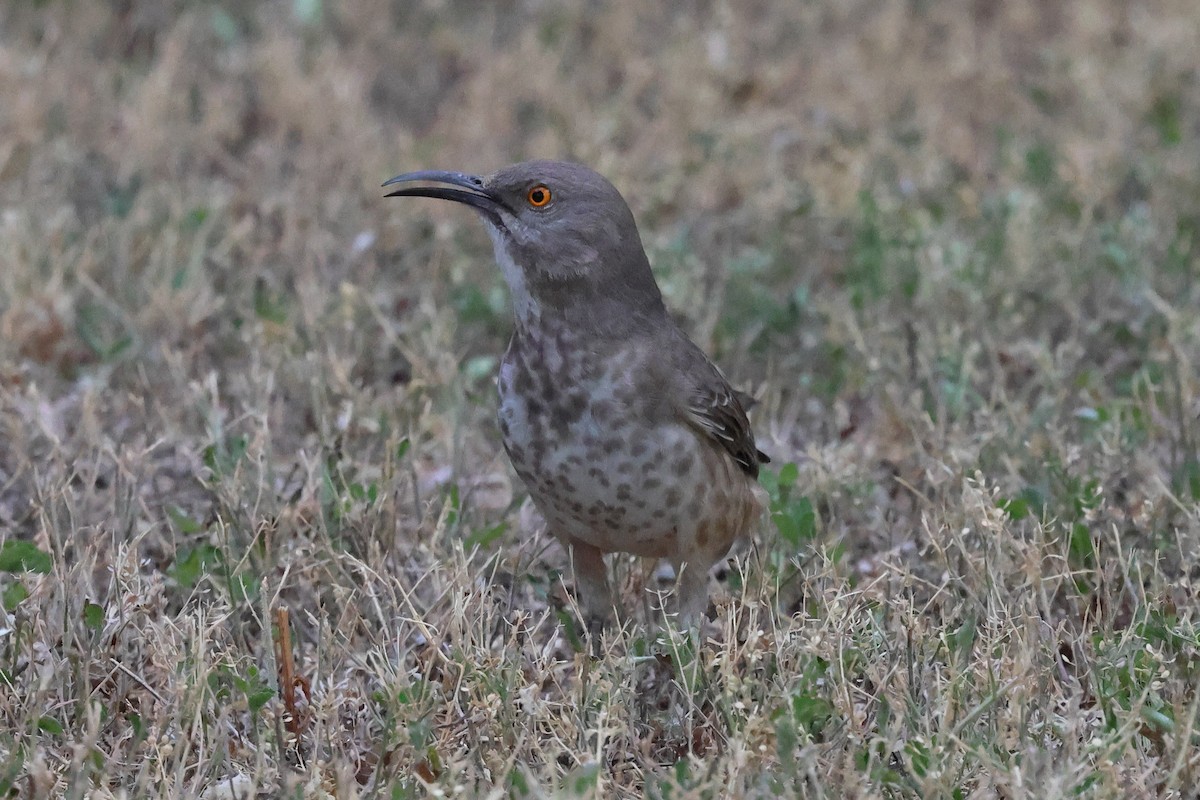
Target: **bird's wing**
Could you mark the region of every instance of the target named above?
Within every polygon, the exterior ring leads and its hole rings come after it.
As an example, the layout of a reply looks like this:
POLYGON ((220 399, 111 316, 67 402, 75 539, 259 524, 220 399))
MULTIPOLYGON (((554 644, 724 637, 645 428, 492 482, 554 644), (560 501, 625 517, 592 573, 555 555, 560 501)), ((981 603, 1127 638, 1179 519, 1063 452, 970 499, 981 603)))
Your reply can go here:
POLYGON ((747 395, 731 387, 720 370, 693 344, 690 349, 694 355, 682 371, 685 381, 682 410, 688 422, 701 431, 730 454, 746 474, 757 478, 760 464, 769 463, 769 457, 757 448, 743 400, 747 395))

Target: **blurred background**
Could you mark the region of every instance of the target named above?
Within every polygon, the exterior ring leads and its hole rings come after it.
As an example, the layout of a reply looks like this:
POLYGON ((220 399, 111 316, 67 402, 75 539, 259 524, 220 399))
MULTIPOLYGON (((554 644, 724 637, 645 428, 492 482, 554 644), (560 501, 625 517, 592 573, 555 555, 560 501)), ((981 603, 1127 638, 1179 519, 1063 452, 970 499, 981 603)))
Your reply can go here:
MULTIPOLYGON (((650 3, 439 0, 44 0, 0 4, 0 538, 2 674, 21 688, 0 706, 3 791, 19 773, 47 789, 71 773, 165 797, 154 770, 188 780, 281 773, 302 760, 341 786, 414 763, 418 777, 482 787, 520 760, 548 784, 591 757, 591 722, 577 718, 556 553, 512 476, 495 431, 493 374, 511 327, 507 293, 479 220, 450 204, 386 201, 379 184, 399 172, 430 167, 484 173, 529 157, 580 160, 608 176, 630 202, 670 309, 735 382, 762 398, 754 416, 773 512, 728 624, 762 611, 779 639, 729 636, 727 664, 750 689, 725 711, 748 748, 727 763, 746 785, 811 774, 877 789, 903 769, 915 796, 1010 796, 1069 772, 1079 794, 1149 796, 1168 762, 1180 773, 1194 722, 1200 475, 1200 9, 1195 0, 729 0, 650 3), (255 749, 278 733, 254 716, 274 696, 268 604, 292 605, 297 670, 329 681, 310 686, 319 737, 289 717, 292 750, 255 749), (95 765, 72 746, 82 729, 113 758, 95 765), (746 664, 794 665, 764 678, 746 664), (958 674, 938 660, 961 645, 958 674), (883 742, 916 742, 923 750, 883 750, 883 742), (536 734, 511 740, 518 717, 536 734), (968 717, 937 741, 957 709, 968 717)), ((615 659, 598 666, 614 688, 606 712, 627 722, 630 740, 610 753, 604 778, 640 797, 645 774, 695 748, 653 699, 671 680, 615 659)), ((619 560, 619 585, 631 608, 650 580, 619 560)))
MULTIPOLYGON (((0 380, 8 411, 0 519, 32 521, 20 507, 31 490, 25 452, 83 458, 97 433, 116 443, 142 442, 140 473, 195 474, 197 453, 255 414, 270 451, 288 455, 356 430, 338 416, 348 411, 427 438, 440 465, 483 459, 493 472, 496 442, 485 413, 459 412, 462 399, 490 406, 490 374, 509 330, 506 293, 481 227, 462 209, 382 200, 379 183, 402 170, 437 167, 485 173, 513 161, 542 156, 587 162, 614 181, 631 203, 670 306, 734 378, 765 397, 762 437, 788 462, 808 445, 844 439, 874 419, 866 460, 890 456, 880 390, 930 409, 940 425, 1009 399, 1032 411, 1045 384, 1074 391, 1038 422, 1069 416, 1163 356, 1164 313, 1155 299, 1194 300, 1195 240, 1199 226, 1200 14, 1192 0, 965 3, 921 2, 675 2, 666 4, 340 0, 256 3, 130 1, 13 3, 0 10, 0 380), (77 451, 70 444, 79 425, 93 426, 77 451)), ((374 421, 360 435, 365 456, 378 438, 374 421)))

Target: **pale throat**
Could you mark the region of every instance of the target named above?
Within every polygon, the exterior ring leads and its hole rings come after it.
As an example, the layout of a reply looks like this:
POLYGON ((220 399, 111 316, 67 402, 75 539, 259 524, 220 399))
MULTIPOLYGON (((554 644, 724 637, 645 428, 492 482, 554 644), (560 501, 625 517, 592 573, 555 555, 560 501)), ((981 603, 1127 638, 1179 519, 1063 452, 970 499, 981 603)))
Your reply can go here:
POLYGON ((524 271, 514 260, 509 249, 509 244, 505 235, 490 224, 488 230, 493 243, 495 257, 510 291, 516 323, 519 327, 528 330, 537 326, 540 321, 540 304, 531 296, 524 271))

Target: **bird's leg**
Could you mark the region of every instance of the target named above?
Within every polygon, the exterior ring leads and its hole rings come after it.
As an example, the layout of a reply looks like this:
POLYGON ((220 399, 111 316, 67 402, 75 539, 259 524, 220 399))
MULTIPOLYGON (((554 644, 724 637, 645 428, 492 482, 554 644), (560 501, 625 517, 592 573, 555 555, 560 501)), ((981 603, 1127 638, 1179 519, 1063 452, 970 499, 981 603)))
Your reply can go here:
POLYGON ((601 549, 576 539, 572 539, 569 544, 577 596, 586 617, 585 621, 588 631, 594 638, 598 636, 611 617, 612 601, 608 585, 606 567, 601 549))
POLYGON ((675 604, 679 612, 674 625, 668 620, 666 644, 674 666, 675 684, 681 693, 679 697, 685 708, 686 741, 693 741, 694 713, 705 706, 705 700, 709 698, 709 682, 701 653, 708 600, 708 572, 704 567, 704 560, 674 561, 676 572, 676 587, 675 604))
POLYGON ((686 562, 677 561, 673 563, 677 575, 676 602, 678 613, 678 625, 680 630, 697 629, 704 622, 708 599, 708 573, 698 561, 686 562))

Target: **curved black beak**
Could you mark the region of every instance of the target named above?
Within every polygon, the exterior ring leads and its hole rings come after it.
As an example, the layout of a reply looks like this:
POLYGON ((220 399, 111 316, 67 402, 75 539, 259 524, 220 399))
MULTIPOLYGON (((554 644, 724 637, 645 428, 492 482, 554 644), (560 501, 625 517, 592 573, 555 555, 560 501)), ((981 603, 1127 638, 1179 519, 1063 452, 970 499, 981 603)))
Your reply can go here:
POLYGON ((442 186, 415 186, 398 189, 386 194, 385 197, 398 197, 407 196, 428 197, 453 201, 469 205, 498 218, 499 212, 506 208, 499 198, 487 190, 481 177, 457 172, 434 170, 426 170, 401 174, 383 183, 383 187, 412 182, 424 182, 442 184, 442 186))

